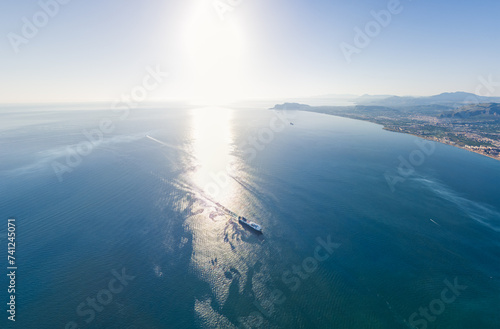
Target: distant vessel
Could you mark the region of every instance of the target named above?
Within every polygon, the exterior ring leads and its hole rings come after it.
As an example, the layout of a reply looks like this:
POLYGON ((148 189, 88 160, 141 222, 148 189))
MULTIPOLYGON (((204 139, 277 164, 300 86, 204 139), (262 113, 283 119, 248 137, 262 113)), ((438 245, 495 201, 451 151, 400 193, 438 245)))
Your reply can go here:
POLYGON ((260 233, 262 233, 262 229, 261 226, 253 222, 249 221, 245 218, 243 216, 239 216, 238 219, 241 223, 248 226, 254 230, 260 233))

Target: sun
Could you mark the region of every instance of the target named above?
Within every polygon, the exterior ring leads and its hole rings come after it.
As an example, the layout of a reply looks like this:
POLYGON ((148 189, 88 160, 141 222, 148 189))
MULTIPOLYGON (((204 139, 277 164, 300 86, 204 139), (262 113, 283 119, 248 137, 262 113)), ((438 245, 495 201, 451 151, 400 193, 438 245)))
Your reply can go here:
POLYGON ((221 105, 236 99, 242 95, 242 87, 245 58, 244 39, 242 30, 236 19, 221 20, 218 14, 209 1, 202 1, 194 11, 186 24, 183 36, 185 52, 185 66, 189 72, 187 73, 188 79, 187 84, 190 101, 203 103, 207 105, 221 105))

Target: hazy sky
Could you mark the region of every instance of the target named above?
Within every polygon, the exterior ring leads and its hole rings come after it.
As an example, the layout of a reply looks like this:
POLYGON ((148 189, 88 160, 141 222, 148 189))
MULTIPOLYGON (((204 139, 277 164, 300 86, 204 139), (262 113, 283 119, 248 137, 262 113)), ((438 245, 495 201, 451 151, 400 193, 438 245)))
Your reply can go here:
POLYGON ((404 1, 352 0, 134 0, 72 0, 54 7, 55 0, 19 1, 3 0, 0 12, 0 29, 2 36, 0 44, 0 102, 110 100, 141 86, 150 69, 160 69, 169 75, 160 79, 162 83, 147 92, 147 99, 223 99, 265 97, 294 97, 327 94, 366 94, 428 95, 449 91, 476 91, 482 77, 499 82, 494 88, 482 89, 481 93, 500 96, 500 46, 498 41, 500 2, 496 0, 473 1, 423 0, 404 1), (363 36, 356 38, 356 28, 368 31, 369 44, 363 36), (372 14, 383 10, 391 15, 380 15, 378 24, 372 14), (51 16, 42 11, 41 3, 46 3, 51 16))

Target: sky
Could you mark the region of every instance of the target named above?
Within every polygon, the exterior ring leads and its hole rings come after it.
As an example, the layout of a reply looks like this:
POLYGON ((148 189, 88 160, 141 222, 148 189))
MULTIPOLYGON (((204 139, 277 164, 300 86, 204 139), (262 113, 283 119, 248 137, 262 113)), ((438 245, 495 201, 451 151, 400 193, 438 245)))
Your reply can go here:
POLYGON ((0 6, 0 103, 67 102, 114 100, 135 93, 136 100, 190 100, 210 103, 241 99, 302 97, 331 94, 356 94, 429 95, 455 91, 478 92, 485 96, 500 96, 500 45, 498 41, 500 2, 496 0, 473 1, 423 0, 177 0, 100 0, 27 0, 21 1, 3 0, 0 6), (491 81, 486 88, 483 81, 491 81))

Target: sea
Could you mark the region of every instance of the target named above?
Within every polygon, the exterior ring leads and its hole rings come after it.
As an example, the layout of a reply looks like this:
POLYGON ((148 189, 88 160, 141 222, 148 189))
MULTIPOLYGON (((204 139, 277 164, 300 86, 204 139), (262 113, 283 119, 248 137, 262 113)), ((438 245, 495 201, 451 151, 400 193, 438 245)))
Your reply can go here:
POLYGON ((310 112, 272 110, 250 106, 208 107, 161 105, 117 109, 81 104, 53 105, 5 105, 0 108, 0 251, 3 255, 0 270, 1 328, 36 329, 114 328, 125 329, 169 328, 298 328, 380 329, 385 328, 498 329, 500 325, 500 161, 458 148, 384 130, 382 125, 310 112), (262 225, 262 235, 241 224, 236 215, 262 225))

